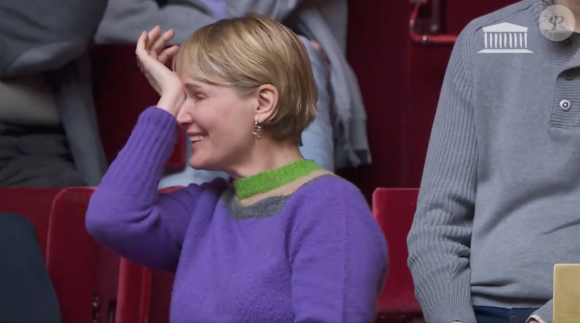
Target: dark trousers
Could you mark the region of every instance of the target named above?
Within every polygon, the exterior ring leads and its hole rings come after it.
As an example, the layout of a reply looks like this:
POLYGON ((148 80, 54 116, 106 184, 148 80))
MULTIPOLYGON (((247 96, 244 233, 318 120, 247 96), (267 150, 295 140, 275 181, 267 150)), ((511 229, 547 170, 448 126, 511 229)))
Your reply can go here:
POLYGON ((517 308, 509 309, 494 307, 474 306, 475 315, 478 323, 525 323, 529 316, 537 309, 535 308, 517 308))
POLYGON ((34 226, 22 215, 11 213, 0 213, 0 322, 15 323, 60 323, 60 313, 59 304, 45 265, 34 226))

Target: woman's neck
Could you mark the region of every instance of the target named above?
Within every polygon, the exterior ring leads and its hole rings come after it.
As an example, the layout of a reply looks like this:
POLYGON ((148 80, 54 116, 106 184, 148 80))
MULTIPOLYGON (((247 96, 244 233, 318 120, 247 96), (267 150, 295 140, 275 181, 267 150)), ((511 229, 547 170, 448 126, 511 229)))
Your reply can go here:
POLYGON ((281 144, 262 138, 255 146, 252 153, 248 159, 242 163, 233 167, 226 172, 235 180, 236 180, 248 177, 267 171, 282 167, 304 158, 301 154, 297 145, 288 143, 281 144))

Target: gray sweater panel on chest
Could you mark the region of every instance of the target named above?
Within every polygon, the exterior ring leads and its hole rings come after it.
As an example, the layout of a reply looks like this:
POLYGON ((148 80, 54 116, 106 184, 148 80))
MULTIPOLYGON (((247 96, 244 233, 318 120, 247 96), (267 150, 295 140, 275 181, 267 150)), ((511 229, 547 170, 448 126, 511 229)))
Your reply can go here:
POLYGON ((291 194, 285 195, 267 197, 250 205, 244 205, 239 202, 235 195, 235 192, 232 186, 229 187, 223 192, 220 200, 225 205, 229 212, 235 219, 240 220, 254 218, 263 218, 273 216, 279 214, 290 198, 301 188, 314 182, 335 175, 328 174, 322 175, 309 180, 303 184, 291 194))
POLYGON ((242 205, 235 197, 235 191, 230 187, 224 191, 221 200, 225 205, 227 207, 228 211, 235 219, 240 220, 254 218, 262 218, 272 216, 280 213, 281 210, 290 197, 290 195, 286 196, 282 196, 270 197, 263 200, 259 201, 254 204, 247 206, 242 205))

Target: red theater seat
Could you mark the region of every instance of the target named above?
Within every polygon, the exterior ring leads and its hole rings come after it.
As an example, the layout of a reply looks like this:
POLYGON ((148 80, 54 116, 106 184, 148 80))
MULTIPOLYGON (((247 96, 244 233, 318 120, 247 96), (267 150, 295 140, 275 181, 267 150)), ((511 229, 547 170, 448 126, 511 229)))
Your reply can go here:
MULTIPOLYGON (((0 188, 0 212, 12 212, 21 214, 27 217, 35 227, 51 280, 55 289, 61 309, 62 323, 93 322, 93 295, 99 295, 99 289, 95 285, 95 274, 97 246, 86 232, 84 222, 84 214, 86 210, 86 198, 87 194, 79 195, 73 192, 92 192, 89 188, 73 189, 47 188, 0 188)), ((100 320, 96 322, 102 323, 106 320, 100 320)))
POLYGON ((111 251, 97 244, 87 232, 85 228, 85 217, 90 197, 95 189, 84 187, 82 188, 70 188, 62 190, 54 200, 49 228, 49 238, 47 258, 47 266, 60 303, 62 315, 62 323, 93 322, 106 323, 115 311, 115 301, 117 297, 117 281, 120 258, 111 251))
POLYGON ((116 323, 131 323, 136 322, 159 323, 168 323, 171 297, 174 275, 170 273, 149 269, 131 262, 126 259, 122 259, 119 280, 119 285, 118 304, 116 316, 116 323))
MULTIPOLYGON (((169 305, 173 282, 173 275, 168 273, 152 271, 121 258, 111 250, 96 243, 85 230, 85 216, 94 188, 69 188, 61 191, 54 200, 50 219, 47 264, 61 306, 62 316, 62 323, 93 322, 96 313, 98 323, 112 322, 121 323, 169 323, 169 305)), ((162 190, 167 192, 177 188, 162 190)))
POLYGON ((61 307, 62 323, 91 322, 93 318, 92 298, 94 293, 95 277, 95 270, 97 258, 97 246, 85 230, 83 208, 86 204, 83 194, 76 194, 74 190, 91 190, 83 188, 84 189, 66 189, 60 192, 54 201, 49 227, 49 239, 47 257, 47 266, 61 307))
POLYGON ((143 322, 152 323, 147 320, 149 310, 149 301, 151 297, 151 284, 152 276, 151 271, 126 259, 122 259, 120 263, 118 299, 116 314, 116 323, 122 323, 143 322))
POLYGON ((408 254, 406 240, 414 215, 418 194, 418 189, 397 189, 377 188, 373 195, 373 214, 380 225, 388 242, 390 263, 385 286, 381 294, 377 299, 379 315, 377 321, 386 323, 403 322, 421 316, 421 309, 414 296, 414 287, 411 275, 407 265, 408 254))

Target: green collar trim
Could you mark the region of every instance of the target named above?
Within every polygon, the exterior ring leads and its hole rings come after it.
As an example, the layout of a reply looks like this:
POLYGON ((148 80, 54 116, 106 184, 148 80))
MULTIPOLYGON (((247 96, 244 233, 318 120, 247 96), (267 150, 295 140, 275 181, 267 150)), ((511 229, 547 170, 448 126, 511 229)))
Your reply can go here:
POLYGON ((316 170, 322 169, 315 162, 308 160, 299 160, 278 168, 264 172, 242 179, 234 181, 233 183, 238 199, 245 199, 280 187, 307 175, 316 170))

